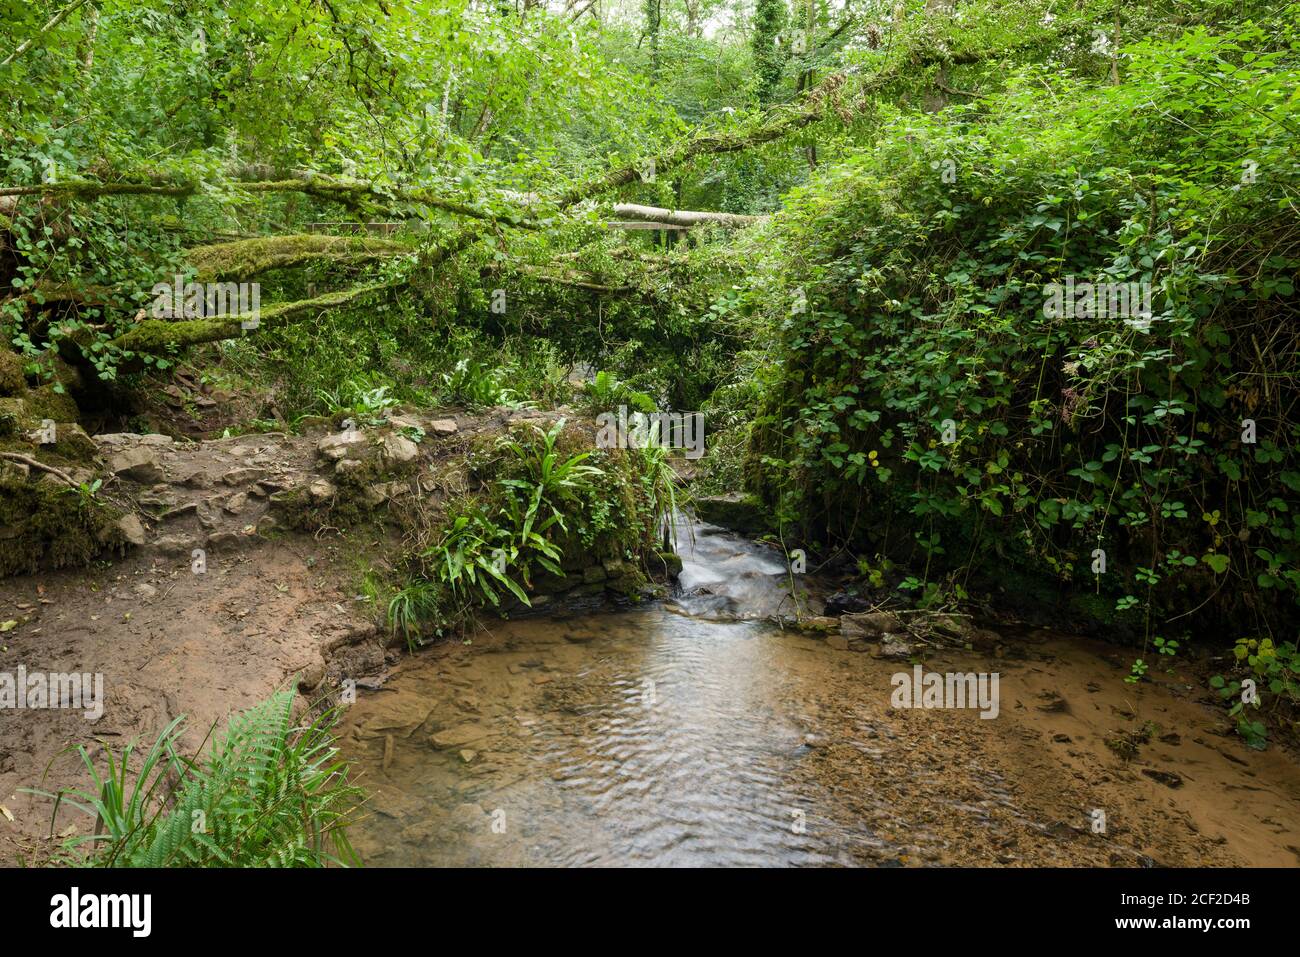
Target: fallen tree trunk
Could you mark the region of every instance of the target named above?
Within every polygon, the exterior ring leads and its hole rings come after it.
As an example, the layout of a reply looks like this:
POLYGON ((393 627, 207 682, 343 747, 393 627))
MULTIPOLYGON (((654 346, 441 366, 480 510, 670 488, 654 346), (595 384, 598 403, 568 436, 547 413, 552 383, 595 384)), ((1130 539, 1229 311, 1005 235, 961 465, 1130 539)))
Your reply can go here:
POLYGON ((327 310, 350 305, 372 294, 397 288, 398 283, 377 283, 331 293, 308 299, 274 305, 260 310, 256 316, 228 316, 177 321, 158 319, 144 319, 111 341, 109 345, 125 351, 154 354, 173 348, 242 337, 247 333, 289 324, 286 320, 310 313, 317 315, 327 310), (244 323, 254 318, 258 321, 256 327, 245 329, 244 323))
POLYGON ((198 280, 202 282, 249 278, 274 269, 288 268, 320 262, 341 263, 360 263, 390 258, 414 252, 410 247, 400 242, 362 237, 346 237, 321 234, 291 234, 282 236, 263 237, 196 247, 186 251, 187 260, 196 267, 198 280))
POLYGON ((741 227, 761 221, 767 217, 717 212, 678 210, 624 203, 620 203, 613 206, 615 214, 640 220, 687 228, 707 224, 715 224, 733 227, 741 227))
MULTIPOLYGON (((468 204, 438 196, 427 189, 387 188, 356 180, 340 180, 328 177, 303 175, 299 178, 271 181, 232 182, 225 184, 230 190, 258 194, 288 192, 297 192, 354 206, 364 202, 382 208, 390 206, 395 202, 421 205, 464 217, 503 223, 522 228, 538 228, 539 224, 530 219, 477 208, 468 204)), ((90 180, 69 180, 62 182, 0 188, 0 197, 41 196, 86 199, 118 195, 173 197, 188 197, 200 194, 202 187, 197 183, 115 183, 90 180)))
POLYGON ((686 232, 690 227, 659 222, 630 220, 628 221, 606 221, 605 225, 612 229, 635 231, 677 231, 686 232))

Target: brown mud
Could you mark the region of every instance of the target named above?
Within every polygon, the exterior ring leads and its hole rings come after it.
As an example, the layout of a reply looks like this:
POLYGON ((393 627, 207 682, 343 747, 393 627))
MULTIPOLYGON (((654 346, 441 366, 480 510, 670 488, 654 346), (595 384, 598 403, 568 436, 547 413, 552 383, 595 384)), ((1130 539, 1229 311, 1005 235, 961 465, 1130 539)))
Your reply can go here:
POLYGON ((174 717, 187 715, 183 747, 197 749, 214 724, 266 698, 274 689, 296 683, 301 706, 337 690, 341 676, 364 678, 398 655, 380 621, 384 611, 358 593, 365 573, 385 570, 401 544, 383 518, 415 495, 434 503, 463 490, 466 450, 478 435, 497 435, 509 423, 538 418, 539 413, 500 409, 476 416, 440 411, 435 417, 406 415, 383 427, 336 433, 324 421, 306 434, 266 433, 188 443, 160 435, 109 434, 94 437, 105 482, 99 494, 126 511, 122 526, 132 545, 123 559, 107 555, 87 567, 38 572, 0 580, 0 672, 103 674, 104 709, 98 720, 88 720, 81 710, 0 708, 0 864, 44 860, 57 838, 90 831, 93 822, 65 805, 52 822, 53 801, 22 789, 52 791, 86 785, 80 758, 68 749, 84 743, 97 759, 104 743, 116 751, 135 738, 150 744, 174 717), (329 524, 331 509, 351 497, 363 497, 369 519, 346 530, 329 524), (393 425, 416 425, 426 434, 418 445, 395 443, 393 425), (349 487, 340 475, 362 473, 373 458, 376 472, 369 485, 349 487), (324 524, 295 523, 305 509, 324 524), (393 450, 409 462, 393 462, 393 450))

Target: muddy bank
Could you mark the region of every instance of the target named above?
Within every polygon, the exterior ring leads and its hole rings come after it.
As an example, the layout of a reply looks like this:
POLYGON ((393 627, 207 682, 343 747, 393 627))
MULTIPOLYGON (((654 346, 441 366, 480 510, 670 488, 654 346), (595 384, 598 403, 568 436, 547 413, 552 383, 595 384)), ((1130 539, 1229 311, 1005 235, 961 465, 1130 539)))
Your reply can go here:
MULTIPOLYGON (((81 710, 0 708, 0 863, 41 859, 49 848, 52 802, 20 792, 33 787, 53 791, 85 784, 85 772, 68 747, 86 742, 100 756, 99 739, 117 750, 135 737, 149 743, 177 715, 189 716, 183 746, 197 750, 212 725, 290 683, 300 689, 300 704, 336 700, 345 679, 364 681, 401 656, 383 623, 384 599, 366 586, 375 579, 401 580, 405 571, 397 567, 448 502, 474 485, 467 471, 472 451, 514 425, 552 422, 553 414, 499 408, 480 415, 451 412, 393 414, 388 422, 337 431, 338 422, 322 421, 301 435, 268 433, 197 442, 174 441, 163 435, 110 434, 92 437, 101 497, 119 511, 127 554, 105 553, 88 567, 45 570, 0 580, 0 672, 101 674, 104 692, 102 715, 88 720, 81 710)), ((576 573, 590 601, 621 580, 603 566, 576 573)), ((91 822, 65 806, 54 825, 54 834, 86 833, 91 822)), ((577 591, 561 580, 551 592, 577 591)))

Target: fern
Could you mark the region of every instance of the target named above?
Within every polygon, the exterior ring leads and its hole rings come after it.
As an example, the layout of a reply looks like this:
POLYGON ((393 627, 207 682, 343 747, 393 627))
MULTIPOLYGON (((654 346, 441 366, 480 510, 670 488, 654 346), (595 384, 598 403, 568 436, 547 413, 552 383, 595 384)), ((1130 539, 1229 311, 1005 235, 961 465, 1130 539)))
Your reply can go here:
POLYGON ((317 866, 358 862, 345 833, 362 798, 361 790, 347 783, 347 765, 338 760, 332 732, 335 716, 331 711, 305 727, 295 727, 292 720, 293 693, 284 689, 258 705, 230 719, 226 732, 201 763, 183 758, 175 747, 184 721, 180 717, 168 725, 147 754, 140 771, 133 777, 127 769, 135 744, 128 744, 119 757, 108 751, 108 773, 100 776, 84 747, 78 748, 92 781, 93 790, 54 795, 56 809, 64 801, 96 818, 98 833, 65 841, 63 862, 109 867, 184 867, 317 866))

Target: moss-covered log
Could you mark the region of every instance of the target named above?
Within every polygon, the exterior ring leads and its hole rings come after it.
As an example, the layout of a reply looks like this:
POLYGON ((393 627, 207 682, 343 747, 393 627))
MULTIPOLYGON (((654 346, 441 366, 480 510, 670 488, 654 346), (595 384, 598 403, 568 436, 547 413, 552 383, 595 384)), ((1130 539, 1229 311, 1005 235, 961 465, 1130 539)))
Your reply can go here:
POLYGON ((202 282, 249 278, 274 269, 296 267, 315 263, 356 264, 389 258, 412 252, 411 248, 400 242, 364 237, 345 237, 320 234, 294 234, 281 236, 263 237, 196 247, 187 251, 186 258, 197 269, 197 279, 202 282))
POLYGON ((351 305, 370 295, 396 288, 396 283, 376 283, 311 298, 262 308, 256 317, 257 325, 246 329, 245 325, 253 316, 234 316, 176 321, 157 319, 146 319, 135 324, 131 329, 112 340, 111 344, 118 349, 140 353, 154 354, 203 343, 239 338, 253 332, 259 332, 269 327, 273 329, 320 313, 326 310, 351 305))
MULTIPOLYGON (((232 191, 258 194, 296 192, 353 206, 364 204, 377 208, 392 209, 395 205, 408 204, 428 207, 459 216, 488 221, 495 221, 526 228, 535 228, 538 224, 525 216, 515 216, 509 212, 487 210, 440 196, 427 189, 415 188, 384 187, 356 180, 343 180, 313 175, 298 178, 272 181, 232 182, 220 185, 232 191)), ((63 182, 0 188, 0 197, 38 196, 87 200, 106 196, 125 195, 171 197, 187 197, 199 194, 203 188, 200 183, 115 183, 92 180, 71 180, 63 182)))

